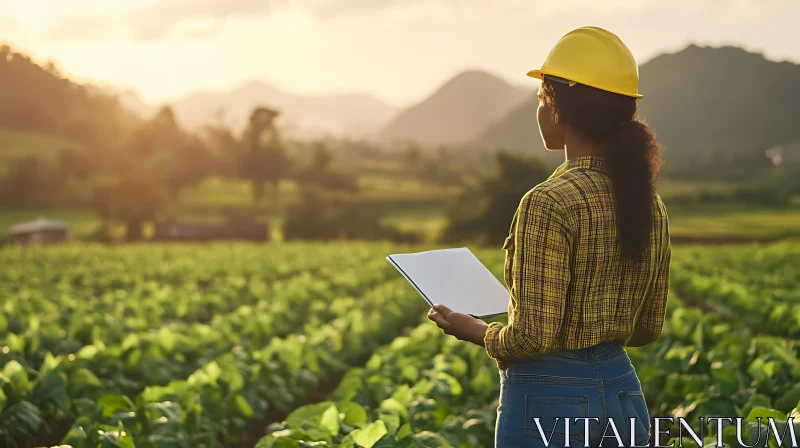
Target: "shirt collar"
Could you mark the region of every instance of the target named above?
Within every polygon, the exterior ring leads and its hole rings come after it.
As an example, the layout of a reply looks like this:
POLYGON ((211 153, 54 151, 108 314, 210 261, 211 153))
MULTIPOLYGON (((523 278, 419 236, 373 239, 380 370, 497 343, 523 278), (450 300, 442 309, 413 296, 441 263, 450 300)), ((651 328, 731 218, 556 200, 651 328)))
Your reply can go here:
POLYGON ((608 173, 608 162, 604 157, 598 156, 582 156, 567 160, 557 167, 550 177, 551 178, 559 177, 564 173, 569 170, 577 168, 595 170, 608 173))

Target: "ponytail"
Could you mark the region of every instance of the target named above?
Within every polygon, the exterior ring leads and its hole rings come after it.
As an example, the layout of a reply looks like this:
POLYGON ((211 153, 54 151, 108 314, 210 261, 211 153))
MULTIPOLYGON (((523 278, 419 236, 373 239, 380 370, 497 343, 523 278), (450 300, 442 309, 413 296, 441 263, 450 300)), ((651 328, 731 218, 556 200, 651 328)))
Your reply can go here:
POLYGON ((653 216, 652 210, 656 179, 662 163, 661 152, 654 133, 637 115, 638 103, 634 98, 597 89, 579 83, 571 86, 545 79, 542 84, 543 100, 554 108, 556 121, 563 120, 583 136, 600 147, 607 161, 616 204, 617 232, 624 257, 639 260, 648 244, 653 216))
POLYGON ((647 247, 652 226, 652 211, 656 177, 661 163, 660 149, 653 133, 641 119, 619 121, 619 129, 606 141, 604 155, 608 161, 609 169, 616 205, 618 236, 621 242, 624 255, 633 259, 640 259, 643 255, 643 251, 647 247))

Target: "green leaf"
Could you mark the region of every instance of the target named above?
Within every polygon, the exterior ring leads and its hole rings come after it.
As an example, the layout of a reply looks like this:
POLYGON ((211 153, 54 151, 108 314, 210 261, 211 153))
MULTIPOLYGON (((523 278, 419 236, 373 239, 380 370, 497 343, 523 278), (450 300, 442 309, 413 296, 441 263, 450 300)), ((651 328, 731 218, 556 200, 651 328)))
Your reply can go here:
POLYGON ((776 421, 783 420, 787 420, 786 414, 774 409, 770 409, 762 407, 754 407, 747 416, 745 420, 747 422, 757 422, 757 418, 760 417, 762 418, 762 425, 769 417, 773 417, 776 421))
POLYGON ((95 345, 88 345, 81 348, 77 354, 77 358, 84 359, 91 359, 96 356, 99 351, 95 345))
POLYGON ((268 435, 259 440, 259 441, 254 448, 299 448, 303 447, 303 443, 299 440, 288 437, 275 437, 271 435, 268 435))
POLYGON ((24 367, 20 363, 15 360, 12 360, 7 363, 2 372, 4 376, 10 379, 11 384, 17 392, 24 396, 30 391, 30 383, 24 367))
POLYGON ((156 339, 158 344, 168 353, 170 353, 173 351, 176 344, 177 336, 173 331, 166 327, 162 327, 158 332, 156 339))
POLYGON ((48 351, 44 360, 39 370, 39 375, 42 376, 47 374, 51 371, 56 369, 60 365, 62 360, 62 356, 55 357, 48 351))
POLYGON ((388 433, 387 429, 384 423, 379 420, 363 428, 355 430, 351 434, 353 441, 364 448, 371 448, 382 438, 388 433))
POLYGON ((241 414, 246 417, 249 418, 253 416, 254 412, 252 408, 244 396, 240 395, 236 395, 235 401, 236 407, 241 414))
POLYGON ((337 448, 355 448, 356 445, 351 435, 349 435, 342 439, 342 440, 337 446, 337 448))
POLYGON ((138 346, 140 342, 139 335, 132 333, 127 335, 123 341, 122 346, 122 350, 125 351, 130 348, 138 346))
POLYGON ((329 408, 323 413, 320 422, 320 426, 325 429, 327 429, 332 436, 336 436, 339 432, 339 412, 337 408, 334 404, 331 404, 329 408))
POLYGON ((402 367, 402 377, 412 382, 416 382, 419 377, 419 370, 413 365, 408 364, 402 367))
POLYGON ((105 431, 99 434, 100 444, 100 448, 135 448, 132 437, 122 429, 117 431, 105 431))
POLYGON ((2 388, 0 388, 0 413, 1 413, 4 407, 7 400, 6 394, 4 392, 2 388))
POLYGON ((387 429, 387 431, 390 435, 394 435, 398 429, 400 425, 400 416, 396 412, 392 411, 384 410, 379 411, 379 420, 384 422, 387 429))
POLYGON ((200 369, 194 372, 187 380, 188 384, 192 386, 199 385, 216 385, 221 373, 221 369, 216 361, 212 361, 200 369))
POLYGON ((338 406, 340 410, 344 415, 343 423, 347 425, 360 428, 366 425, 367 421, 367 412, 360 404, 353 402, 347 401, 345 402, 341 402, 338 406))
POLYGON ((423 378, 412 387, 411 392, 412 394, 417 395, 428 396, 434 386, 432 382, 426 378, 423 378))
POLYGON ((435 387, 438 393, 455 396, 459 396, 463 393, 463 388, 456 378, 444 372, 438 372, 435 376, 435 387))
POLYGON ((795 384, 792 388, 785 392, 783 396, 779 398, 775 401, 775 407, 779 410, 788 412, 797 405, 800 400, 800 384, 795 384))
POLYGON ((394 437, 387 435, 382 438, 375 444, 373 448, 398 448, 399 446, 397 442, 394 437))
POLYGON ((769 397, 763 394, 755 393, 750 396, 741 409, 737 408, 737 415, 747 415, 753 408, 758 407, 772 408, 772 403, 769 397))
POLYGON ((140 399, 147 403, 157 402, 161 400, 163 396, 175 394, 175 392, 171 386, 161 387, 163 386, 150 386, 145 388, 143 392, 140 395, 140 399))
POLYGON ((59 370, 54 370, 44 367, 35 383, 33 390, 29 396, 29 401, 41 408, 46 408, 48 404, 52 404, 66 413, 69 413, 69 398, 65 379, 59 370))
POLYGON ((395 439, 399 441, 408 436, 412 434, 411 428, 409 424, 403 424, 399 429, 396 434, 395 439))
POLYGON ((407 407, 410 402, 412 398, 412 394, 410 392, 410 387, 406 384, 396 388, 394 392, 390 398, 395 400, 403 407, 407 407))
POLYGON ((269 435, 263 437, 258 441, 254 447, 255 448, 273 448, 275 445, 275 440, 276 440, 273 436, 269 435))
POLYGON ((395 399, 390 397, 389 399, 383 400, 380 405, 380 409, 391 411, 396 413, 401 416, 405 419, 408 417, 408 413, 407 408, 395 399))
POLYGON ((25 347, 25 338, 17 335, 13 333, 6 334, 7 344, 9 348, 10 352, 14 353, 23 354, 25 347))
POLYGON ((451 443, 445 438, 439 434, 428 431, 424 431, 416 435, 417 442, 421 444, 425 447, 446 447, 451 446, 451 443))
POLYGON ((329 401, 302 406, 296 409, 289 414, 286 419, 287 425, 290 428, 302 428, 304 424, 309 424, 317 427, 321 426, 321 422, 324 414, 334 404, 329 401))
POLYGON ((122 411, 129 411, 134 409, 134 407, 130 400, 126 397, 121 395, 105 395, 97 400, 97 407, 100 411, 104 419, 109 419, 116 413, 122 411))
POLYGON ((4 430, 10 430, 12 434, 35 435, 39 429, 42 423, 42 418, 40 409, 27 401, 22 401, 6 407, 2 413, 2 425, 4 430))

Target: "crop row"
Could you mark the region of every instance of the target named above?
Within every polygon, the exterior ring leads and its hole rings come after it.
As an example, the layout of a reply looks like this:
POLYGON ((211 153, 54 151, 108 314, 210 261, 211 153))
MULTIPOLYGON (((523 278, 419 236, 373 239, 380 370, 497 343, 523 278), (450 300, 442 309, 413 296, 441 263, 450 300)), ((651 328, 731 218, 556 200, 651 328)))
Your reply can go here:
MULTIPOLYGON (((0 352, 0 441, 11 445, 52 432, 69 420, 77 422, 70 435, 97 424, 112 422, 114 416, 102 411, 110 403, 140 403, 149 407, 166 395, 183 393, 183 400, 172 398, 173 405, 203 410, 202 427, 216 429, 200 431, 199 439, 209 447, 240 436, 237 431, 272 407, 286 409, 322 379, 345 368, 354 356, 365 356, 376 342, 386 342, 399 333, 403 318, 414 306, 419 311, 423 304, 396 276, 390 284, 391 267, 371 248, 340 246, 314 250, 315 257, 298 258, 299 248, 256 258, 258 251, 235 246, 197 252, 195 248, 173 248, 161 254, 127 249, 119 254, 107 254, 105 249, 74 251, 69 249, 30 256, 21 263, 0 252, 0 261, 11 268, 5 272, 11 300, 4 303, 5 329, 0 327, 3 343, 0 352), (121 322, 139 320, 143 309, 157 316, 174 314, 172 318, 161 317, 160 325, 134 328, 121 322), (78 273, 69 276, 71 267, 95 263, 102 277, 94 283, 78 273), (211 390, 219 378, 234 378, 223 399, 231 408, 224 407, 211 390), (178 310, 208 307, 218 309, 207 319, 193 319, 178 310), (84 340, 59 323, 78 321, 93 331, 84 340), (136 297, 128 297, 124 289, 127 284, 140 285, 136 297), (155 269, 139 264, 143 260, 157 261, 163 259, 163 266, 155 269), (166 294, 143 294, 148 288, 172 291, 166 294), (60 295, 53 292, 74 287, 81 284, 80 290, 60 295), (113 269, 115 261, 111 255, 120 255, 126 261, 113 269), (258 261, 266 272, 281 274, 259 276, 258 261), (60 303, 68 319, 58 314, 55 309, 60 303), (273 267, 281 263, 295 266, 291 269, 273 267), (301 359, 306 369, 292 368, 301 359), (51 276, 51 267, 64 266, 51 276), (195 291, 202 284, 208 294, 195 291), (380 321, 382 333, 372 327, 380 321), (211 416, 209 408, 220 413, 211 416)), ((186 412, 181 410, 184 432, 191 432, 186 412)), ((151 434, 146 429, 128 434, 151 434)), ((188 446, 197 446, 194 435, 188 446)))
POLYGON ((800 243, 795 239, 766 245, 757 243, 740 245, 712 247, 695 246, 683 247, 676 251, 672 266, 677 268, 686 270, 705 277, 712 277, 746 286, 752 293, 762 293, 772 298, 797 302, 800 298, 797 288, 797 266, 800 261, 800 243))
POLYGON ((749 325, 766 334, 794 338, 800 336, 800 267, 800 244, 790 241, 764 246, 757 245, 732 248, 726 250, 714 249, 687 249, 679 254, 673 261, 671 280, 672 287, 685 297, 731 317, 741 319, 749 325))
MULTIPOLYGON (((375 353, 365 367, 348 372, 338 389, 325 401, 297 409, 283 422, 272 424, 257 448, 308 446, 304 444, 323 442, 329 446, 400 447, 435 446, 492 446, 499 380, 496 367, 481 348, 443 335, 432 323, 427 322, 375 353)), ((757 418, 773 417, 783 423, 791 416, 800 420, 800 343, 789 338, 757 336, 744 324, 686 304, 672 293, 662 336, 655 343, 639 348, 627 348, 643 387, 651 417, 686 417, 688 422, 699 422, 698 417, 721 416, 746 416, 744 442, 751 445, 758 439, 757 418)), ((723 428, 725 446, 737 446, 734 426, 723 428)), ((706 424, 704 444, 714 443, 717 427, 706 424)), ((761 426, 762 445, 767 427, 761 426)), ((684 438, 684 443, 692 447, 691 440, 684 438)), ((800 421, 794 428, 800 435, 800 421)), ((699 433, 701 428, 696 423, 693 428, 699 433)))

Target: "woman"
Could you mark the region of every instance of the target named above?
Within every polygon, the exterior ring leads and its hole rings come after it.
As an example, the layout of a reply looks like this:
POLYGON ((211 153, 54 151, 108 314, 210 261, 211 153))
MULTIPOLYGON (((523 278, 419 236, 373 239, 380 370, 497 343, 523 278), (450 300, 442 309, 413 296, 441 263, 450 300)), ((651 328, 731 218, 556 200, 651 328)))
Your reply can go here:
POLYGON ((597 27, 582 27, 567 34, 554 46, 540 70, 532 70, 527 75, 541 79, 537 122, 547 150, 564 150, 566 160, 546 181, 532 188, 521 200, 504 247, 506 251, 505 280, 510 290, 508 325, 490 324, 435 304, 428 317, 449 334, 485 347, 500 369, 501 392, 495 436, 497 447, 576 446, 649 446, 650 420, 639 380, 623 346, 645 346, 660 337, 666 308, 671 250, 666 210, 653 185, 662 160, 655 136, 637 116, 638 68, 630 51, 615 34, 597 27))

